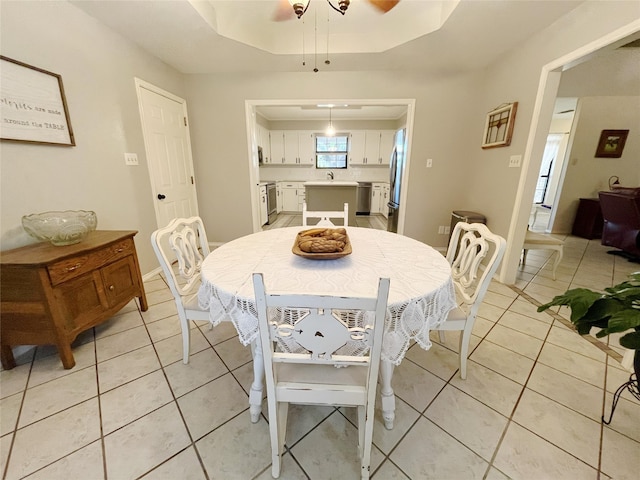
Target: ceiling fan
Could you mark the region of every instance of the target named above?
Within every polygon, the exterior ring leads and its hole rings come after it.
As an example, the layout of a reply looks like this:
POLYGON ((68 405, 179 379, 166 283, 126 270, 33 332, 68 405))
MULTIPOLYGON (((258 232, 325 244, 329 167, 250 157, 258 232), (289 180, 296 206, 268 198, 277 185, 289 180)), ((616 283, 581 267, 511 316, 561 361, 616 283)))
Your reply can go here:
MULTIPOLYGON (((306 11, 312 0, 279 0, 279 4, 273 17, 274 21, 281 21, 293 19, 294 17, 301 18, 306 11)), ((381 12, 386 13, 396 6, 400 0, 367 0, 367 2, 381 12)), ((343 15, 345 14, 350 4, 350 0, 327 0, 332 9, 343 15), (337 1, 337 7, 333 4, 337 1)))

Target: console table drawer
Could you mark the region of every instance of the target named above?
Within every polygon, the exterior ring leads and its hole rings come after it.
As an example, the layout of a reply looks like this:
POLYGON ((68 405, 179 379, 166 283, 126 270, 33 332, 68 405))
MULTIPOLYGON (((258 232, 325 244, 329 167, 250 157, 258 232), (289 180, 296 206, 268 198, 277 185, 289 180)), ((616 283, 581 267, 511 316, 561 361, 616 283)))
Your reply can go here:
POLYGON ((134 249, 134 245, 131 239, 125 240, 85 255, 82 255, 60 261, 49 266, 48 270, 52 285, 56 285, 85 274, 126 256, 131 254, 134 249))

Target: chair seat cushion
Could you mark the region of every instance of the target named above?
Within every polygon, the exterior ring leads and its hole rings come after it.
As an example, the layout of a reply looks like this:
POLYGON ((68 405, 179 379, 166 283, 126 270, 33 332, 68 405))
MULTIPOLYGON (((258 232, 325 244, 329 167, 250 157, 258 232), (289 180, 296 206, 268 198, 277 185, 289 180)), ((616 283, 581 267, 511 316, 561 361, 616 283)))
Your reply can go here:
POLYGON ((563 240, 547 235, 537 233, 529 231, 527 231, 525 238, 525 244, 534 245, 555 245, 559 246, 564 244, 563 240))

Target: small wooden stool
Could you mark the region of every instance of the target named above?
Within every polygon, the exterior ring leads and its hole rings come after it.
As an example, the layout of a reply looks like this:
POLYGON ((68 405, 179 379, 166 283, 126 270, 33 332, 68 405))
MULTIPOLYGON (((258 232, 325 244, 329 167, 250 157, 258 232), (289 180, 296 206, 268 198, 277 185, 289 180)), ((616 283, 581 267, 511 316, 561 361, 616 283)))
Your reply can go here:
POLYGON ((556 269, 563 256, 563 249, 564 241, 548 235, 536 233, 529 230, 527 230, 523 247, 523 253, 522 264, 526 264, 526 257, 528 249, 547 249, 554 250, 556 252, 556 257, 554 261, 552 273, 553 275, 553 279, 556 280, 556 269))

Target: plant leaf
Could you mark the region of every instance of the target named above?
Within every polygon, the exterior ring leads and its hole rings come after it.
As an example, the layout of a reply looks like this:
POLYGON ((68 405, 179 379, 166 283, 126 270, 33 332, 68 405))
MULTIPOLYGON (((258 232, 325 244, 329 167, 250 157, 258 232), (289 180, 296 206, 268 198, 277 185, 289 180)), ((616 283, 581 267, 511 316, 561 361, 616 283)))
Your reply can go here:
POLYGON ((620 338, 619 342, 621 346, 630 349, 636 350, 640 350, 640 331, 635 331, 626 334, 620 338))
POLYGON ((636 327, 640 327, 640 310, 630 309, 622 310, 613 314, 609 320, 608 325, 606 330, 608 334, 612 333, 621 332, 636 327))
POLYGON ((539 312, 543 311, 553 306, 565 305, 570 307, 571 311, 571 320, 572 322, 584 316, 595 301, 601 298, 602 294, 583 288, 569 290, 564 293, 553 298, 549 303, 540 306, 537 310, 539 312))

